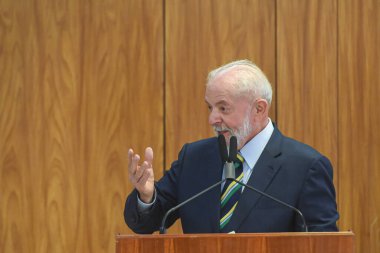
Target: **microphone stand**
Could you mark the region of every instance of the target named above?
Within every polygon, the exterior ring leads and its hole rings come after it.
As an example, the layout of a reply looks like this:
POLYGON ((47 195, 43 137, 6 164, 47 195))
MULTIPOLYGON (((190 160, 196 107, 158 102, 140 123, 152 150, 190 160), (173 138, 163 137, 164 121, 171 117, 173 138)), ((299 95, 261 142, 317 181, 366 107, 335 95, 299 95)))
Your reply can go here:
POLYGON ((166 225, 165 225, 167 218, 169 215, 170 214, 178 209, 189 202, 195 199, 203 194, 216 187, 224 183, 229 178, 226 178, 222 180, 211 186, 207 188, 195 195, 191 197, 185 201, 178 205, 168 210, 162 220, 162 221, 161 225, 159 234, 166 234, 166 225))
POLYGON ((305 218, 300 210, 280 200, 257 189, 239 181, 234 178, 228 177, 207 188, 178 205, 170 209, 166 213, 162 220, 161 226, 160 229, 160 234, 166 234, 166 226, 165 224, 168 216, 175 211, 184 205, 195 199, 203 194, 216 187, 222 184, 228 180, 234 181, 239 184, 253 191, 274 201, 291 209, 297 213, 301 218, 303 223, 304 232, 308 232, 308 229, 305 218))
POLYGON ((224 179, 193 196, 176 206, 175 206, 167 211, 162 220, 160 230, 160 234, 166 234, 166 228, 165 224, 168 216, 170 214, 184 205, 193 200, 212 189, 220 185, 228 180, 234 181, 239 184, 246 187, 251 190, 276 202, 280 204, 289 208, 297 213, 301 217, 305 231, 308 232, 308 228, 304 216, 300 210, 282 201, 259 190, 235 179, 235 170, 233 162, 236 158, 237 154, 237 141, 236 136, 231 136, 230 141, 230 146, 229 155, 228 153, 224 136, 219 134, 218 139, 219 147, 221 154, 222 161, 224 162, 225 168, 225 179, 224 179))
POLYGON ((304 232, 308 232, 308 228, 306 222, 306 221, 301 211, 298 209, 280 200, 257 189, 239 181, 234 178, 227 178, 230 180, 234 181, 239 184, 253 191, 270 199, 293 210, 294 211, 301 217, 303 224, 304 232))

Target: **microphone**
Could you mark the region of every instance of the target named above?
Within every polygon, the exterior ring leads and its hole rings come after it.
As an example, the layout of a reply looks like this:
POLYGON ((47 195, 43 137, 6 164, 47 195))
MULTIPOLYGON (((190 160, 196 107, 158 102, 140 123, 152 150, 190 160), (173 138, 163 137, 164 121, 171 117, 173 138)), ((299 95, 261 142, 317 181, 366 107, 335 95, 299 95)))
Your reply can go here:
MULTIPOLYGON (((235 179, 235 171, 234 162, 236 162, 237 158, 237 140, 236 136, 231 136, 230 139, 230 145, 228 158, 224 166, 225 178, 231 180, 235 179)), ((226 144, 225 146, 221 146, 219 147, 225 150, 220 152, 227 153, 228 153, 226 144)), ((219 137, 224 140, 224 144, 225 142, 225 137, 222 135, 219 136, 219 137)))
POLYGON ((227 162, 229 158, 228 152, 227 149, 226 141, 223 135, 221 134, 219 135, 218 136, 218 141, 220 156, 222 160, 223 163, 227 162))
MULTIPOLYGON (((237 149, 237 140, 236 136, 231 136, 230 139, 230 146, 229 153, 228 162, 235 162, 239 161, 237 159, 238 150, 237 149)), ((224 138, 224 136, 221 137, 224 138)))

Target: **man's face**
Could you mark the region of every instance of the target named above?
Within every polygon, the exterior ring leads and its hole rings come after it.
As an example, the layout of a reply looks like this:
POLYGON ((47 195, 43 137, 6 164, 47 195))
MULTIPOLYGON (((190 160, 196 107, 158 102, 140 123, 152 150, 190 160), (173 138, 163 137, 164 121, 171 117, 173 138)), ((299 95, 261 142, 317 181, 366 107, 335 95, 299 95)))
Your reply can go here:
POLYGON ((225 137, 228 144, 231 135, 236 135, 238 142, 238 149, 242 148, 246 142, 253 137, 253 130, 251 119, 251 106, 247 98, 240 96, 241 97, 236 96, 228 82, 230 81, 223 76, 215 78, 206 88, 205 99, 210 111, 209 118, 209 123, 214 129, 217 135, 222 133, 225 137))

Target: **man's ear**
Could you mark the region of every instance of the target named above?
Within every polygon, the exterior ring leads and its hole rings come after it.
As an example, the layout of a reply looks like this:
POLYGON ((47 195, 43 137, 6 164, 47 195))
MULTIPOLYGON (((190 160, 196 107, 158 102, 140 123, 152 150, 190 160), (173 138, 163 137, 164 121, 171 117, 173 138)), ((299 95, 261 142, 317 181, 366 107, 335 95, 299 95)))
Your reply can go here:
POLYGON ((257 115, 267 115, 268 113, 269 107, 267 101, 264 99, 258 99, 257 101, 256 99, 254 106, 254 110, 257 115))

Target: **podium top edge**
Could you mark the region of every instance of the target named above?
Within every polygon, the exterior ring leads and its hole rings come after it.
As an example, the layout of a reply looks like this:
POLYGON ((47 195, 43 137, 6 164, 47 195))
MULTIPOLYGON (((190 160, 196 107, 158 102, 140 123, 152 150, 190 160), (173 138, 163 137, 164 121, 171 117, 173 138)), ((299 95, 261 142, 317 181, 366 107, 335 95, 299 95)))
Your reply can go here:
POLYGON ((227 234, 223 233, 223 234, 219 233, 199 234, 143 234, 145 235, 139 234, 117 234, 115 239, 130 238, 166 238, 170 237, 177 238, 198 238, 221 237, 287 237, 318 236, 354 236, 354 233, 351 231, 341 231, 339 232, 292 232, 270 233, 245 233, 227 234))

